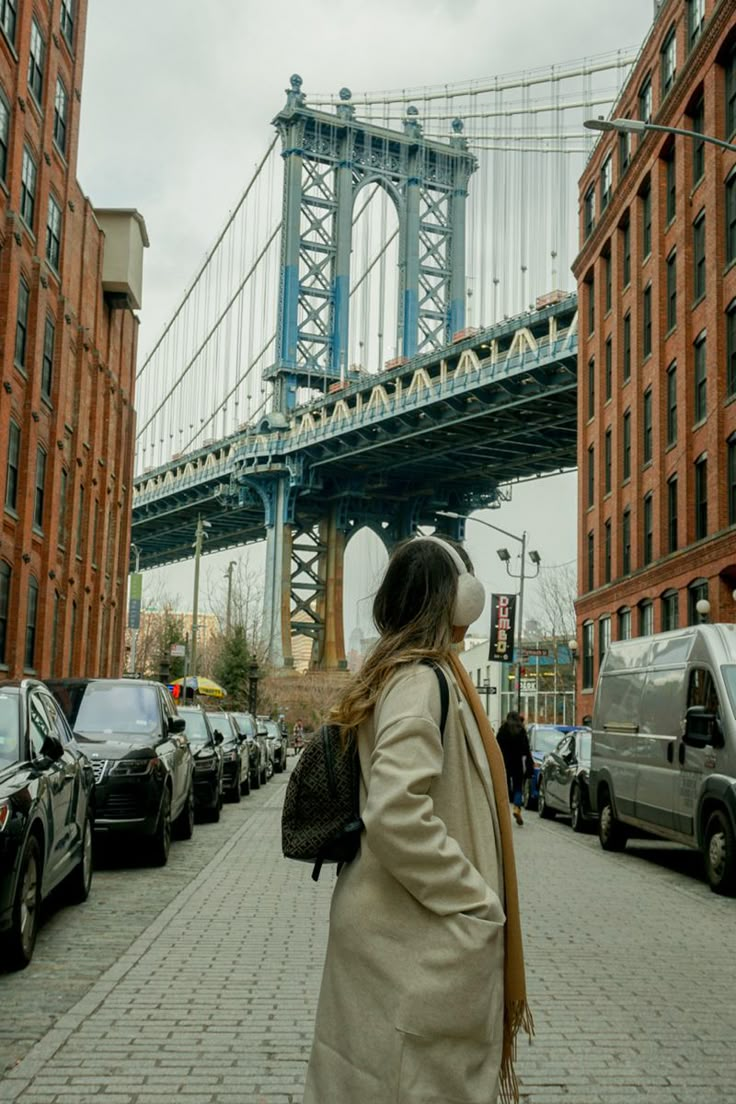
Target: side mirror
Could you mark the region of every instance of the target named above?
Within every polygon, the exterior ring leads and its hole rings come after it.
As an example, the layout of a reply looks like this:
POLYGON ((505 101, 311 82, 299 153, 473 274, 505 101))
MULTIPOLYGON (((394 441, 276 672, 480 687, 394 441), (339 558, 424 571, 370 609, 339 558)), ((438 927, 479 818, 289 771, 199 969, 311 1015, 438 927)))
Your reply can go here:
POLYGON ((214 735, 215 744, 220 745, 223 743, 224 739, 223 735, 217 730, 215 730, 214 735))
POLYGON ((707 712, 704 706, 691 706, 686 713, 683 741, 686 745, 695 748, 703 748, 707 746, 722 747, 724 743, 722 727, 719 719, 716 714, 707 712))
POLYGON ((184 717, 168 717, 168 731, 171 735, 185 732, 186 723, 184 717))
POLYGON ((64 748, 62 743, 56 736, 47 735, 44 740, 41 748, 41 752, 44 757, 53 762, 60 760, 64 752, 64 748))

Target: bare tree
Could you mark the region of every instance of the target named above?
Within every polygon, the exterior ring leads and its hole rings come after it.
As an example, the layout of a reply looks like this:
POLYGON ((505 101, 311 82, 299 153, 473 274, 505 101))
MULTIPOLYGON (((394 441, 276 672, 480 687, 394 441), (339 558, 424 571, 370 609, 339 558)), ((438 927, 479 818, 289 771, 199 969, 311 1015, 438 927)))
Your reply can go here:
POLYGON ((539 622, 543 636, 567 640, 576 636, 575 602, 577 597, 577 569, 575 563, 551 567, 541 567, 532 616, 539 622))
MULTIPOLYGON (((231 630, 238 628, 243 630, 249 653, 260 663, 265 662, 265 650, 262 638, 262 619, 263 591, 259 573, 251 567, 247 553, 240 555, 233 561, 235 565, 232 574, 230 621, 231 630)), ((213 643, 210 655, 211 666, 216 666, 221 658, 226 639, 228 588, 227 574, 209 567, 205 583, 208 607, 217 619, 219 631, 213 643)))

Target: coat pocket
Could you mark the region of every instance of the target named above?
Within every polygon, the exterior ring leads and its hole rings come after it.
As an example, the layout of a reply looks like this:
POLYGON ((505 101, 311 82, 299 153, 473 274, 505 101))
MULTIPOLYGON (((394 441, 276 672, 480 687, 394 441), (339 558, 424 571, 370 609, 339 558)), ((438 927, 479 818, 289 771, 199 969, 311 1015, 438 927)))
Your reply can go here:
POLYGON ((428 1038, 455 1038, 488 1040, 499 1030, 503 1004, 503 985, 504 925, 468 914, 461 913, 438 919, 435 931, 424 931, 422 942, 409 957, 413 969, 406 976, 399 999, 395 1025, 401 1032, 428 1038))

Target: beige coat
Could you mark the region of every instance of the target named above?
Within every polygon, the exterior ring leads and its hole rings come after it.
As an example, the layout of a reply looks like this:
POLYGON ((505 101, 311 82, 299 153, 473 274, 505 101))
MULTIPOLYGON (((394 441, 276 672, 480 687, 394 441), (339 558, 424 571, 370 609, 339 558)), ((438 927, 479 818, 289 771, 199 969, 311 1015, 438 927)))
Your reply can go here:
POLYGON ((361 807, 365 827, 359 856, 340 873, 332 900, 329 937, 304 1104, 496 1104, 503 1030, 504 909, 500 838, 489 769, 478 728, 449 670, 450 706, 442 744, 439 731, 440 697, 436 672, 419 664, 403 669, 384 689, 372 718, 360 727, 361 807))

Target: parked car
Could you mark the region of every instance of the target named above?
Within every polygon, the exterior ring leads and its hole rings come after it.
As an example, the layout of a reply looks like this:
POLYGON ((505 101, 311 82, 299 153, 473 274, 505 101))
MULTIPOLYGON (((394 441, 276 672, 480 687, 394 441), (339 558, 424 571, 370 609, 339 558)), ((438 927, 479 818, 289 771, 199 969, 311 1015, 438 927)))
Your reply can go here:
POLYGON ((261 777, 261 784, 264 784, 273 777, 274 772, 273 753, 272 743, 266 725, 266 718, 258 717, 256 720, 256 726, 257 738, 261 743, 264 750, 263 761, 263 765, 261 777))
POLYGON ((612 643, 601 664, 594 706, 592 729, 591 801, 599 816, 599 840, 605 850, 623 850, 630 835, 645 832, 701 850, 708 880, 714 892, 736 895, 736 624, 701 624, 660 634, 612 643))
POLYGON ((0 961, 12 968, 22 968, 30 962, 34 950, 42 902, 58 886, 65 883, 70 900, 82 903, 89 895, 92 878, 92 855, 94 800, 94 776, 89 760, 80 750, 63 715, 49 691, 35 679, 0 683, 0 942, 0 961))
POLYGON ((244 758, 238 733, 231 723, 229 715, 222 711, 207 711, 207 716, 215 736, 221 738, 221 747, 223 758, 223 795, 232 801, 237 802, 241 801, 241 788, 244 758))
POLYGON ((288 736, 278 721, 268 720, 264 722, 271 749, 273 764, 273 769, 275 773, 282 773, 286 768, 287 764, 288 742, 288 736))
POLYGON ((541 817, 551 819, 558 813, 570 816, 573 831, 582 832, 592 817, 590 804, 589 781, 591 749, 591 731, 581 727, 570 731, 563 736, 555 749, 543 759, 538 786, 538 810, 541 817))
POLYGON ((77 742, 91 761, 95 782, 95 834, 119 837, 130 835, 148 837, 147 853, 154 865, 166 865, 173 834, 182 839, 192 838, 194 822, 194 764, 185 726, 166 687, 158 683, 139 680, 120 680, 60 679, 47 682, 72 728, 77 742))
POLYGON ((261 786, 261 779, 265 780, 268 753, 265 734, 259 736, 256 722, 250 713, 238 712, 230 714, 241 738, 245 740, 248 750, 249 764, 250 788, 257 789, 261 786))
POLYGON ((234 713, 230 712, 226 715, 240 753, 239 792, 243 797, 249 795, 250 791, 250 766, 251 748, 247 736, 241 733, 234 713))
POLYGON ((194 795, 196 812, 213 822, 219 821, 223 800, 223 761, 222 740, 213 730, 206 713, 200 706, 179 707, 179 713, 186 721, 186 735, 192 749, 194 764, 194 795))
POLYGON ((530 810, 537 810, 538 804, 540 771, 544 757, 556 748, 562 735, 570 730, 572 726, 531 723, 528 729, 529 742, 533 761, 533 770, 530 776, 525 779, 523 790, 523 799, 524 807, 530 810))

